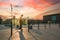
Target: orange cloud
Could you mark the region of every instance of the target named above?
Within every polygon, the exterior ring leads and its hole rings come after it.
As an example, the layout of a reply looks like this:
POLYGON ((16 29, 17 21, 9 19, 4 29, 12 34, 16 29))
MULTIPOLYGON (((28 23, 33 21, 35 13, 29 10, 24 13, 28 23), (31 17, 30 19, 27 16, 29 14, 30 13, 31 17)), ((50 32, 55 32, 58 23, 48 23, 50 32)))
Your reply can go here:
MULTIPOLYGON (((0 6, 10 6, 11 3, 5 2, 0 2, 0 6)), ((15 4, 11 4, 14 6, 15 6, 15 4)))
POLYGON ((15 15, 21 15, 19 13, 15 12, 13 12, 13 15, 17 16, 15 15))
POLYGON ((32 19, 39 20, 43 20, 43 14, 39 14, 33 17, 35 18, 32 19))
POLYGON ((0 2, 0 6, 3 6, 10 5, 10 3, 2 2, 0 2))
POLYGON ((41 0, 39 1, 49 6, 53 5, 45 0, 41 0))
POLYGON ((50 3, 45 1, 46 0, 37 0, 39 1, 35 0, 37 1, 31 0, 27 1, 29 2, 25 2, 25 6, 28 6, 34 8, 38 10, 43 10, 50 6, 52 5, 50 3))

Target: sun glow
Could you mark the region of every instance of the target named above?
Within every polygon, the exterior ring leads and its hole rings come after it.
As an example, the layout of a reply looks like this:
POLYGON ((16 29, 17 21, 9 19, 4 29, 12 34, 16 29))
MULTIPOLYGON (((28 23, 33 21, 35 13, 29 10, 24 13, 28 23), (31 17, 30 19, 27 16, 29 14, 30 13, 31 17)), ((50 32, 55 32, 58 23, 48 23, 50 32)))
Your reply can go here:
MULTIPOLYGON (((50 9, 48 8, 58 3, 60 3, 60 1, 56 0, 0 0, 0 15, 8 16, 7 15, 9 16, 7 17, 11 17, 11 6, 10 4, 14 5, 12 7, 13 8, 12 13, 13 16, 16 16, 16 18, 20 17, 21 14, 25 15, 24 16, 24 17, 28 17, 32 18, 37 15, 41 14, 43 12, 47 10, 45 9, 50 9), (13 7, 16 5, 19 5, 17 7, 13 7), (19 6, 21 7, 18 7, 19 6)), ((52 9, 52 8, 51 7, 51 9, 52 9)))

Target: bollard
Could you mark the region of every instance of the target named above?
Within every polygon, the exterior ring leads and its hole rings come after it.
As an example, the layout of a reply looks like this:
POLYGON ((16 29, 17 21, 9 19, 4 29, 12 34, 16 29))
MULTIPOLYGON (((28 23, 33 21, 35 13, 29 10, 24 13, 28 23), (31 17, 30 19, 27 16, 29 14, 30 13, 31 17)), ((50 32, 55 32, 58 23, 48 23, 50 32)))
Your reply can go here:
POLYGON ((28 26, 28 33, 29 31, 29 24, 28 26))
POLYGON ((28 27, 28 33, 31 28, 32 30, 32 24, 29 24, 28 27))
POLYGON ((60 22, 59 24, 59 29, 60 27, 60 22))
POLYGON ((39 29, 39 23, 38 25, 38 31, 39 29))
POLYGON ((37 21, 38 23, 38 31, 39 29, 39 20, 37 21))
POLYGON ((51 23, 49 23, 49 28, 51 28, 51 23))
POLYGON ((44 26, 46 30, 46 23, 44 23, 44 26))

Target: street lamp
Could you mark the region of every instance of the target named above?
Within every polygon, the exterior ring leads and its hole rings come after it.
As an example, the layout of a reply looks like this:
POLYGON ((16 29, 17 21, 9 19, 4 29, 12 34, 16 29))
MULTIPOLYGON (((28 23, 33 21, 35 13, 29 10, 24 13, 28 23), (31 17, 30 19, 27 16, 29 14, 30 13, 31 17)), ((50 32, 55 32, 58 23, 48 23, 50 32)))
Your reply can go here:
MULTIPOLYGON (((11 19, 11 37, 13 33, 12 21, 12 18, 11 19)), ((13 17, 12 13, 13 9, 12 4, 10 4, 11 8, 11 18, 12 16, 13 17)), ((21 6, 15 5, 14 7, 23 7, 21 6)))
POLYGON ((12 24, 12 11, 13 7, 12 9, 12 4, 10 4, 11 8, 11 37, 13 33, 12 24))

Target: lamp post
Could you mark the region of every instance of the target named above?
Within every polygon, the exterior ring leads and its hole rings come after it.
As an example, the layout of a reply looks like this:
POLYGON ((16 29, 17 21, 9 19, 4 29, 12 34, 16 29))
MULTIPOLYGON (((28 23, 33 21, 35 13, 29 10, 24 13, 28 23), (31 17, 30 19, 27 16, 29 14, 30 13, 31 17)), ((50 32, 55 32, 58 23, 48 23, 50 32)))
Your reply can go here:
MULTIPOLYGON (((12 21, 12 18, 11 19, 11 37, 13 33, 12 21)), ((10 4, 11 8, 11 18, 12 16, 13 17, 12 13, 13 9, 12 4, 10 4)), ((15 5, 14 7, 23 7, 21 6, 15 5)))
POLYGON ((12 11, 13 7, 12 9, 12 4, 10 4, 11 8, 11 37, 13 33, 12 22, 12 11))

